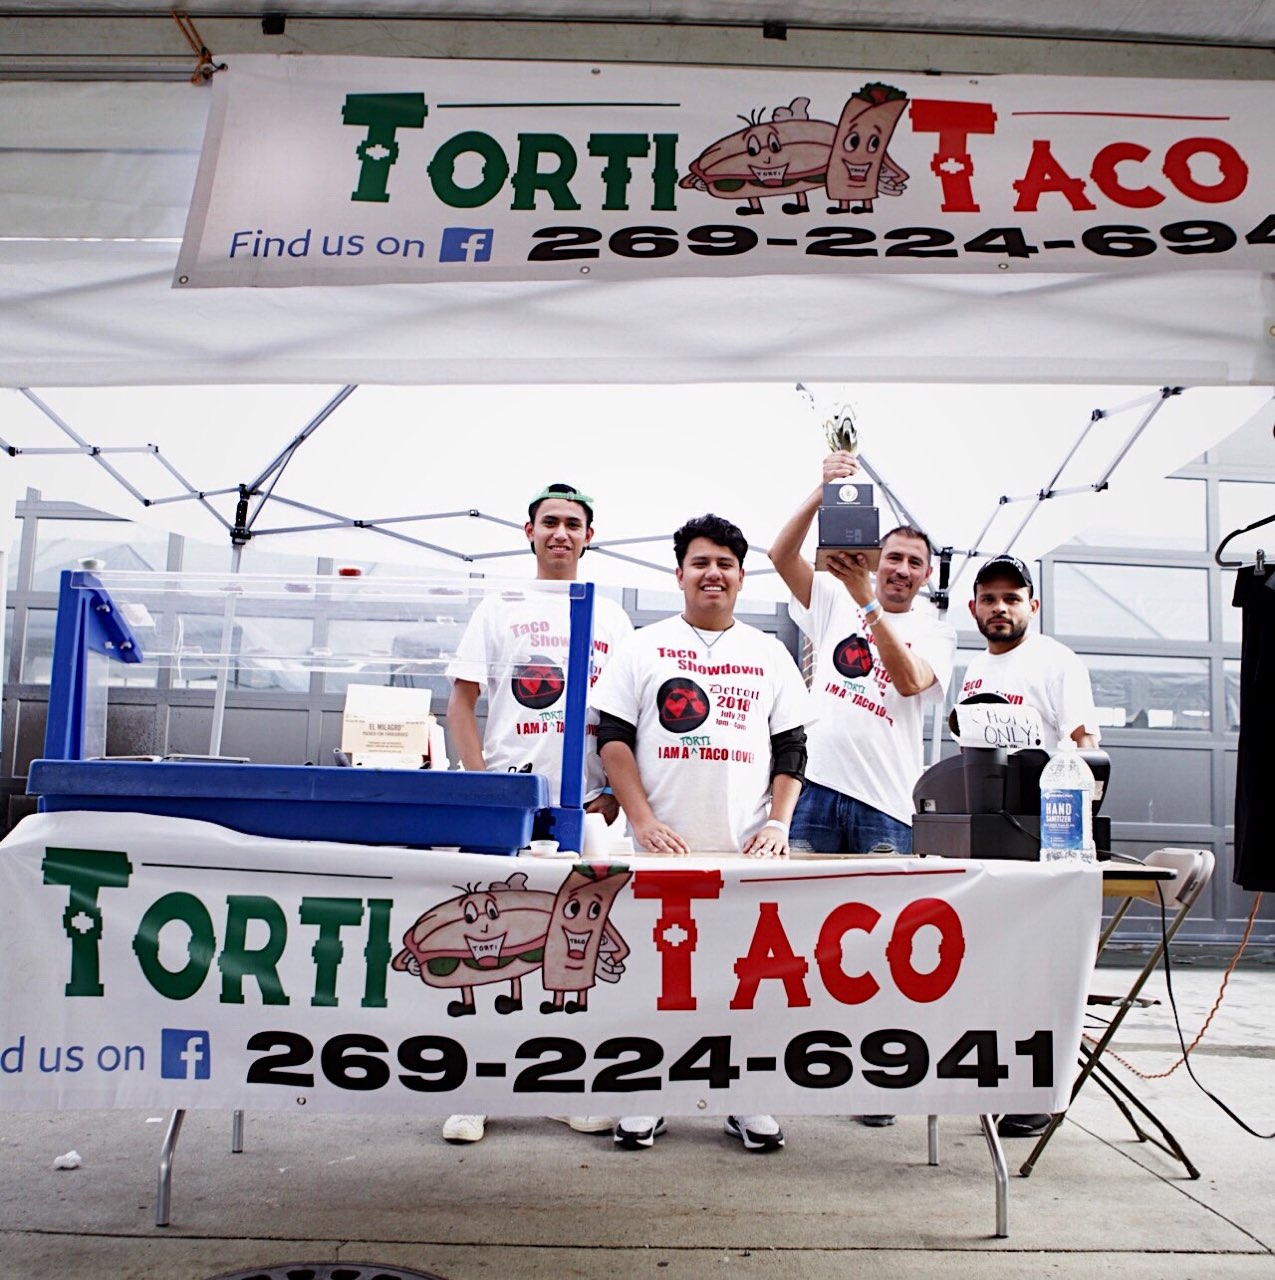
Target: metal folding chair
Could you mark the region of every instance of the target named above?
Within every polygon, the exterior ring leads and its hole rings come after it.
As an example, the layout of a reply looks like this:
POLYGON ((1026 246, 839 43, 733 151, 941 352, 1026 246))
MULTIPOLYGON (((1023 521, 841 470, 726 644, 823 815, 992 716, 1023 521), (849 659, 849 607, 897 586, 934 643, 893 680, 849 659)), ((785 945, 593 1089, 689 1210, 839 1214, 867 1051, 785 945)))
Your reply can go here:
MULTIPOLYGON (((1211 850, 1166 848, 1153 851, 1145 860, 1145 865, 1174 871, 1174 880, 1163 882, 1164 908, 1175 911, 1163 934, 1125 996, 1090 995, 1088 1003, 1114 1006, 1115 1012, 1094 1047, 1080 1045, 1080 1071, 1070 1092, 1072 1102, 1092 1074, 1115 1101, 1141 1141, 1149 1141, 1182 1163, 1193 1180, 1201 1176, 1170 1131, 1132 1092, 1115 1078, 1100 1059, 1130 1010, 1151 1002, 1139 999, 1141 990, 1162 959, 1172 939, 1211 880, 1216 860, 1211 850), (1143 1131, 1126 1102, 1148 1119, 1161 1135, 1159 1139, 1143 1131)), ((1020 1170, 1020 1176, 1029 1177, 1039 1157, 1066 1115, 1058 1112, 1038 1140, 1020 1170)), ((1135 898, 1127 895, 1099 939, 1099 956, 1135 898)))

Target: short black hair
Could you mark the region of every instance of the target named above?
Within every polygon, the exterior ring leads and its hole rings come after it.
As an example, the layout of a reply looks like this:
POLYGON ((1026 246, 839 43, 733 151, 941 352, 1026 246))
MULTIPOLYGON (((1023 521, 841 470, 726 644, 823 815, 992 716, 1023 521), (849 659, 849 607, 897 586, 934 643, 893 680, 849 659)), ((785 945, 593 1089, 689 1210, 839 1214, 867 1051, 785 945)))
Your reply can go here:
POLYGON ((880 538, 880 544, 883 548, 888 538, 895 536, 905 537, 921 541, 925 544, 927 552, 927 561, 932 560, 933 548, 928 535, 923 531, 908 524, 904 524, 894 527, 880 538))
POLYGON ((717 545, 729 548, 742 566, 749 544, 738 526, 719 516, 710 513, 687 522, 674 533, 674 547, 677 564, 682 566, 689 544, 696 538, 703 537, 717 545))
POLYGON ((535 523, 537 512, 541 503, 549 497, 561 494, 565 500, 574 502, 581 506, 585 513, 587 526, 592 527, 594 514, 591 506, 581 500, 581 493, 574 486, 560 482, 547 485, 540 496, 535 499, 528 507, 528 518, 531 523, 535 523))

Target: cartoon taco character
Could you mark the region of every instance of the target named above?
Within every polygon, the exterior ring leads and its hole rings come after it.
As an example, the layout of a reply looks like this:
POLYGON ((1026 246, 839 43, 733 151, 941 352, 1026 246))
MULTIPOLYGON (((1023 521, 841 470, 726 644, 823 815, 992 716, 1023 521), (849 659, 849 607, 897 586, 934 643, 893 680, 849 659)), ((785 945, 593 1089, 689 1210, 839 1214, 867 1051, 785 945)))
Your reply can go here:
POLYGON ((520 871, 483 889, 473 885, 421 915, 404 936, 404 949, 393 958, 392 967, 419 977, 423 983, 435 987, 459 989, 459 997, 447 1006, 449 1016, 475 1014, 474 986, 509 981, 510 990, 495 997, 495 1011, 504 1015, 522 1009, 521 979, 542 965, 546 928, 556 900, 550 892, 526 889, 527 877, 520 871))
POLYGON ((588 991, 597 981, 618 982, 631 949, 609 920, 609 914, 617 895, 632 876, 624 865, 582 864, 573 868, 555 897, 544 945, 543 980, 546 992, 553 997, 541 1003, 541 1013, 585 1011, 588 1003, 588 991))
POLYGON ((870 212, 877 195, 899 196, 905 188, 910 175, 890 158, 886 149, 907 102, 906 92, 875 81, 858 90, 845 104, 833 140, 827 168, 826 189, 829 197, 839 203, 828 207, 828 213, 845 213, 855 204, 854 212, 870 212))
POLYGON ((711 144, 690 166, 690 172, 678 184, 684 188, 694 188, 720 199, 747 199, 735 212, 743 215, 764 213, 760 198, 784 195, 795 197, 782 205, 784 213, 808 212, 807 190, 823 187, 834 130, 832 123, 808 118, 809 98, 798 97, 787 107, 775 106, 769 122, 760 119, 760 111, 749 117, 740 116, 746 127, 711 144))

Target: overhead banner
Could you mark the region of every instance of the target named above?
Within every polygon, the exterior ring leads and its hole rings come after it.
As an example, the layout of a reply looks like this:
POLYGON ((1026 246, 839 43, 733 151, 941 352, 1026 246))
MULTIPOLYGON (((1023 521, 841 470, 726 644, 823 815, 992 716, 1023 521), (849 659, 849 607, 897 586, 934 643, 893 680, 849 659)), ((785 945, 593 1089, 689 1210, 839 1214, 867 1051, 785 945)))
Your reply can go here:
POLYGON ((0 1004, 0 1107, 23 1109, 142 1107, 510 1114, 1043 1113, 1067 1106, 1100 917, 1101 873, 1076 865, 863 858, 779 862, 643 857, 607 863, 267 840, 192 821, 103 812, 27 817, 0 846, 0 965, 10 997, 0 1004))
POLYGON ((1205 267, 1270 271, 1275 263, 1275 157, 1265 133, 1275 109, 1275 84, 1050 77, 932 77, 868 71, 815 71, 573 63, 237 56, 212 81, 214 100, 174 285, 181 287, 317 285, 817 273, 845 276, 869 272, 1097 272, 1205 267))

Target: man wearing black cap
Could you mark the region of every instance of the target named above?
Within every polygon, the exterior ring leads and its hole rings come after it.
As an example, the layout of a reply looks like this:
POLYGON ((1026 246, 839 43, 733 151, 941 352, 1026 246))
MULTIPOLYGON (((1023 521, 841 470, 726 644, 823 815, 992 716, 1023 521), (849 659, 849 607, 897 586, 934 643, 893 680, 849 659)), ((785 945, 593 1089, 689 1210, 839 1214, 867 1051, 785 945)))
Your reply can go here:
POLYGON ((977 573, 969 609, 987 644, 987 651, 970 660, 957 702, 979 695, 998 695, 1010 703, 1033 708, 1040 713, 1043 749, 1053 752, 1063 736, 1070 736, 1080 748, 1098 746, 1099 732, 1088 671, 1074 652, 1053 638, 1028 629, 1039 608, 1029 568, 1022 560, 1008 554, 990 558, 977 573))
MULTIPOLYGON (((1088 671, 1074 652, 1056 640, 1028 629, 1039 607, 1028 565, 1016 557, 1006 554, 990 558, 977 573, 969 608, 979 630, 987 642, 987 651, 973 658, 967 669, 957 702, 1001 698, 1012 704, 1034 708, 1040 715, 1042 747, 1052 753, 1064 736, 1070 736, 1079 747, 1097 747, 1099 732, 1088 671)), ((1044 1132, 1052 1118, 1047 1114, 1003 1114, 997 1125, 1001 1137, 1034 1137, 1044 1132)))

